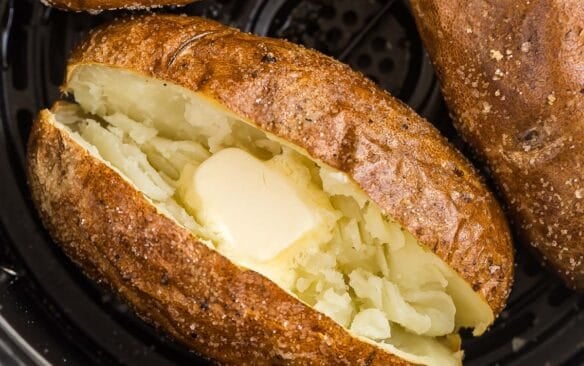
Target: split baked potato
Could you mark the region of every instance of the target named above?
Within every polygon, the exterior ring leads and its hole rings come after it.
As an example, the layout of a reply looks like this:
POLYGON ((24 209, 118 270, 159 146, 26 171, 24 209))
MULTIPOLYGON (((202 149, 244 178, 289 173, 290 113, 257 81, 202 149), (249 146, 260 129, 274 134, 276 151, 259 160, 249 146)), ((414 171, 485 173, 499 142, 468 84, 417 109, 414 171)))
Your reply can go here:
POLYGON ((412 6, 423 39, 441 80, 444 94, 461 134, 487 166, 509 208, 509 212, 519 237, 539 254, 540 258, 573 288, 584 290, 584 2, 580 0, 540 0, 524 1, 504 0, 495 2, 458 0, 412 0, 412 6))
POLYGON ((197 0, 41 0, 45 5, 55 7, 63 10, 96 12, 100 12, 104 10, 126 9, 130 10, 147 9, 173 5, 186 5, 194 2, 197 0))
POLYGON ((253 36, 202 18, 152 15, 118 21, 93 31, 71 57, 63 90, 76 102, 58 102, 50 111, 43 109, 33 127, 28 148, 28 177, 33 199, 51 236, 90 277, 110 286, 141 316, 198 353, 224 364, 236 364, 459 365, 462 358, 458 329, 473 328, 476 336, 484 332, 504 306, 513 279, 513 254, 509 230, 500 208, 467 161, 426 121, 349 67, 321 54, 281 40, 253 36))

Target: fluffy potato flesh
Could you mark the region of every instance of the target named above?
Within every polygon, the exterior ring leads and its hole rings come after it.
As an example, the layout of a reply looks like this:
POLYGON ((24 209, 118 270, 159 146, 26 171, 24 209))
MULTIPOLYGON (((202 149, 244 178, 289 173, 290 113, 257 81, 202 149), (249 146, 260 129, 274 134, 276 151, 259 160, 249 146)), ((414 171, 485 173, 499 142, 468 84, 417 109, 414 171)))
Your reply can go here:
POLYGON ((349 176, 309 157, 303 150, 263 132, 211 100, 178 86, 116 69, 93 65, 76 67, 68 85, 77 103, 59 107, 56 117, 59 126, 70 131, 73 137, 93 154, 117 171, 146 196, 161 212, 173 219, 238 265, 261 273, 301 301, 330 317, 363 341, 372 343, 414 363, 429 365, 455 365, 461 362, 457 332, 462 327, 473 328, 476 335, 481 334, 493 320, 493 314, 487 303, 456 273, 439 258, 423 246, 407 231, 380 210, 349 176))

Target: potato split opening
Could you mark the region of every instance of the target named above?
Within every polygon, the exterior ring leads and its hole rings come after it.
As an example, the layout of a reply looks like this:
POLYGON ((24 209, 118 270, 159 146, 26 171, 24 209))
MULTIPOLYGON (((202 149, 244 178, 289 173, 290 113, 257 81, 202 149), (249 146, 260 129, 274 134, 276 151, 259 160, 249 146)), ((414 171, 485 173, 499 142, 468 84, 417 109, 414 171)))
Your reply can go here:
POLYGON ((78 104, 61 104, 56 111, 56 121, 70 131, 73 138, 119 173, 145 195, 164 214, 173 219, 238 265, 259 272, 308 305, 327 315, 364 341, 373 343, 411 362, 429 365, 455 365, 460 363, 458 328, 469 327, 480 335, 493 320, 493 313, 487 303, 454 271, 381 210, 348 175, 309 157, 303 150, 260 130, 215 102, 181 87, 114 68, 85 64, 74 69, 68 85, 78 104))

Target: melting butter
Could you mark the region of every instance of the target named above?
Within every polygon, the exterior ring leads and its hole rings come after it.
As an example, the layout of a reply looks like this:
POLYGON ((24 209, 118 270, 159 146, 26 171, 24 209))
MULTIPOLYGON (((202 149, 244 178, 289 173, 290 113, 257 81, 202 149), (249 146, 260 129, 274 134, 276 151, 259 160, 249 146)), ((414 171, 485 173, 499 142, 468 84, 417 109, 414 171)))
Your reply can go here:
POLYGON ((201 223, 219 236, 222 240, 219 247, 222 251, 246 260, 258 263, 269 262, 296 245, 315 237, 324 228, 318 204, 307 198, 288 176, 243 150, 236 148, 228 148, 218 152, 202 163, 192 174, 184 199, 185 203, 194 211, 201 223))

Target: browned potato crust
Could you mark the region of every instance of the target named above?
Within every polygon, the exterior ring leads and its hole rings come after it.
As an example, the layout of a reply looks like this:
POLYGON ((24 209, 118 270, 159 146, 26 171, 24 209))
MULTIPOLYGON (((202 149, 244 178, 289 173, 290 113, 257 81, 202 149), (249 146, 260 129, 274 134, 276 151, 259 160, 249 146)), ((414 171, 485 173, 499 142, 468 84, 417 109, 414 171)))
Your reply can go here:
POLYGON ((482 160, 486 162, 507 203, 516 228, 523 241, 530 244, 541 256, 571 287, 584 289, 584 22, 584 3, 580 0, 524 1, 506 0, 494 2, 458 0, 413 0, 412 4, 422 36, 440 77, 444 93, 460 132, 482 160))
MULTIPOLYGON (((68 78, 77 66, 92 64, 109 65, 180 85, 215 100, 257 127, 304 149, 312 157, 349 174, 383 211, 402 225, 462 276, 489 304, 496 314, 501 310, 510 291, 513 272, 513 255, 509 232, 500 208, 468 162, 427 122, 359 74, 331 58, 284 41, 253 36, 205 19, 156 15, 119 21, 94 31, 71 58, 68 78)), ((96 159, 50 122, 51 114, 43 110, 33 129, 29 144, 29 179, 32 195, 48 229, 69 255, 93 278, 105 282, 121 294, 141 316, 164 329, 195 350, 224 363, 270 364, 288 362, 298 364, 399 365, 408 363, 371 344, 356 339, 329 318, 304 305, 259 274, 238 267, 194 238, 189 232, 157 212, 145 198, 115 172, 96 159)))
POLYGON ((97 11, 119 9, 140 9, 158 7, 170 5, 186 5, 197 0, 41 0, 44 4, 65 10, 82 11, 97 11))

